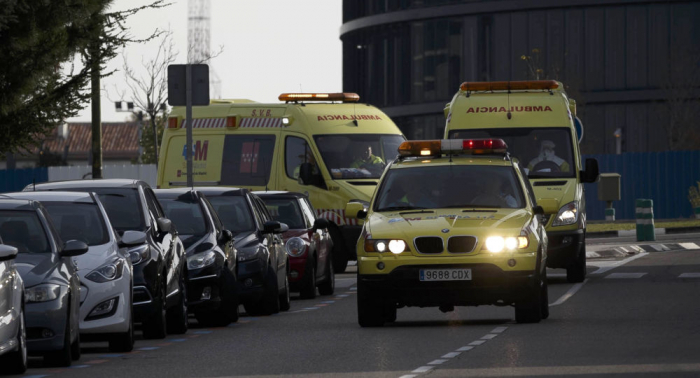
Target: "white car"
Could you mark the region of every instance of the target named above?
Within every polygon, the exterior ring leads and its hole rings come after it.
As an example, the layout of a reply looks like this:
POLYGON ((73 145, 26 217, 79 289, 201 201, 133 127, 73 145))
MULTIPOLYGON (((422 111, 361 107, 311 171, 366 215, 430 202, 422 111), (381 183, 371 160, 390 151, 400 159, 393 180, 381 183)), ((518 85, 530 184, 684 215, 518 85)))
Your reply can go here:
POLYGON ((92 193, 74 192, 23 192, 3 194, 6 196, 19 199, 29 199, 39 201, 47 209, 62 240, 77 240, 85 242, 89 248, 88 253, 72 258, 77 265, 80 282, 80 309, 79 332, 82 341, 108 341, 110 350, 116 352, 127 352, 132 350, 134 343, 132 309, 133 270, 131 260, 124 250, 120 249, 118 235, 112 226, 105 210, 97 196, 92 193))
POLYGON ((27 368, 27 353, 26 332, 24 314, 24 288, 22 279, 16 270, 14 264, 14 260, 18 252, 17 248, 8 245, 0 244, 0 364, 3 373, 16 374, 23 374, 27 368))

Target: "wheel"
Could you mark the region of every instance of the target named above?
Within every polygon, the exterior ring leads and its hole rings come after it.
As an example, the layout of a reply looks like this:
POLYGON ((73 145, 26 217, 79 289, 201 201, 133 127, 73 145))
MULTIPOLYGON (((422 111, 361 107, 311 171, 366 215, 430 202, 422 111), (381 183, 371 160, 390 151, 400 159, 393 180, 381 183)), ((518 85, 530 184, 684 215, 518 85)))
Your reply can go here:
POLYGON ((335 288, 335 273, 332 267, 331 263, 331 259, 332 255, 328 256, 328 260, 326 268, 326 273, 327 277, 325 281, 318 286, 319 292, 322 295, 333 295, 335 288))
POLYGON ((578 283, 583 282, 586 276, 586 264, 585 241, 585 233, 584 235, 584 240, 580 247, 577 255, 573 264, 567 268, 567 281, 571 283, 578 283))
POLYGON ((180 277, 179 284, 179 290, 180 292, 178 304, 167 310, 166 323, 167 333, 172 334, 185 334, 188 329, 188 318, 187 295, 187 286, 185 280, 185 273, 183 272, 180 277))
POLYGON ((273 267, 269 265, 267 274, 265 278, 265 292, 259 302, 253 303, 248 303, 244 304, 244 308, 249 315, 269 315, 278 313, 280 309, 279 296, 279 290, 277 280, 277 275, 273 267))
POLYGON ((165 338, 167 334, 166 325, 167 324, 166 317, 166 297, 165 290, 166 286, 165 283, 161 283, 161 292, 159 296, 155 298, 153 303, 154 307, 152 315, 147 319, 144 320, 142 325, 143 331, 143 335, 145 339, 161 339, 165 338))
POLYGON ((108 341, 109 343, 109 350, 112 352, 132 352, 134 344, 133 321, 133 313, 130 319, 129 328, 126 332, 113 335, 111 335, 108 341))
POLYGON ((300 289, 300 298, 305 299, 314 299, 316 296, 316 263, 313 257, 309 257, 307 260, 306 266, 300 289))
POLYGON ((397 315, 397 308, 395 304, 393 303, 386 303, 384 307, 385 307, 385 322, 390 323, 392 323, 396 321, 397 315))
POLYGON ((75 340, 71 345, 71 356, 73 361, 77 361, 81 358, 80 339, 80 334, 78 333, 75 340))
POLYGON ((280 311, 288 311, 291 307, 290 289, 289 286, 288 277, 285 273, 284 281, 285 279, 285 285, 283 291, 284 292, 280 294, 279 299, 279 307, 280 311))
POLYGON ((549 312, 548 289, 548 282, 546 268, 543 273, 543 277, 541 287, 541 319, 547 319, 549 316, 549 312))
POLYGON ((330 227, 329 230, 333 244, 332 262, 335 273, 343 273, 347 268, 348 260, 349 260, 348 256, 349 254, 346 248, 344 240, 339 230, 335 227, 330 227))
POLYGON ((385 307, 382 302, 375 299, 364 289, 360 283, 358 283, 357 300, 358 318, 358 322, 361 327, 381 327, 386 320, 385 307))
POLYGON ((22 374, 26 372, 28 363, 27 356, 26 331, 24 316, 24 309, 22 309, 20 313, 20 322, 16 338, 17 338, 17 350, 7 353, 0 357, 0 366, 2 366, 4 372, 11 374, 22 374))
POLYGON ((221 304, 217 310, 212 312, 200 312, 195 314, 197 321, 202 325, 206 327, 223 327, 228 325, 233 322, 237 322, 239 317, 238 310, 239 305, 236 278, 225 268, 222 274, 222 279, 220 291, 222 300, 221 304))
POLYGON ((49 365, 60 367, 67 367, 71 366, 73 360, 72 356, 72 352, 73 348, 71 344, 70 337, 70 312, 67 316, 66 328, 64 334, 64 344, 61 350, 49 352, 44 355, 44 361, 49 365))
POLYGON ((542 287, 542 274, 537 274, 535 282, 529 287, 523 290, 523 292, 518 300, 515 304, 515 315, 517 323, 538 323, 542 318, 542 292, 543 294, 542 287))

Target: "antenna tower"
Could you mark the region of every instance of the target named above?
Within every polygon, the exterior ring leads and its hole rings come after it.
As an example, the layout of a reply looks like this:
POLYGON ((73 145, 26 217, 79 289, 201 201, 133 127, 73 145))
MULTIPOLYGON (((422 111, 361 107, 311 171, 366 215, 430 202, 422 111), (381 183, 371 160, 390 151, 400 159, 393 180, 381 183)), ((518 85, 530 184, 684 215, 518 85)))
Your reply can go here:
POLYGON ((205 63, 209 64, 210 85, 210 97, 214 99, 221 99, 221 81, 212 66, 210 44, 211 46, 210 29, 211 9, 210 0, 188 0, 188 63, 205 63))

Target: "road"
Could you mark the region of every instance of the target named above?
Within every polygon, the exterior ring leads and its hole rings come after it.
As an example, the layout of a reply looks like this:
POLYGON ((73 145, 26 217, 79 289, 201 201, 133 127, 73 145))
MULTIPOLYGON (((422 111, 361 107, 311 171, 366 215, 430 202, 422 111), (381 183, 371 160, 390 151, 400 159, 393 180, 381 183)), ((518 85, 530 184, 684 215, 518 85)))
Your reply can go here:
MULTIPOLYGON (((487 306, 458 308, 453 312, 442 313, 436 308, 399 310, 397 322, 382 328, 359 328, 356 316, 355 279, 352 273, 338 275, 336 295, 309 300, 294 299, 289 312, 267 317, 254 318, 243 316, 237 324, 222 328, 197 328, 195 319, 188 334, 156 341, 139 339, 134 352, 121 355, 108 353, 105 343, 83 344, 83 357, 70 369, 42 368, 40 359, 32 360, 27 376, 104 378, 115 377, 218 377, 245 376, 258 378, 289 376, 322 377, 507 377, 591 376, 698 377, 700 371, 700 249, 681 249, 671 251, 640 253, 623 258, 590 260, 588 279, 582 284, 568 284, 563 270, 550 270, 549 277, 550 318, 538 324, 515 324, 513 309, 487 306)), ((668 238, 665 243, 700 243, 700 235, 668 238)), ((590 245, 630 243, 619 239, 588 240, 590 245)))

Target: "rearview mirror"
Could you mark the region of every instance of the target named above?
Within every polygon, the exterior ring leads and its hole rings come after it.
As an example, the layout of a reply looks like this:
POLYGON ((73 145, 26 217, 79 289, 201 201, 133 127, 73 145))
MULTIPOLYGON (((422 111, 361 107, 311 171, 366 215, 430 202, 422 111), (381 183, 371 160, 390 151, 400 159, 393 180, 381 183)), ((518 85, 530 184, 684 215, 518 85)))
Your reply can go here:
POLYGON ((362 219, 366 218, 367 214, 363 204, 358 202, 349 202, 345 208, 345 217, 352 219, 362 219))
POLYGON ((533 211, 535 215, 545 215, 544 209, 540 206, 538 205, 533 208, 533 211))
POLYGON ((6 261, 14 259, 17 255, 18 253, 18 249, 9 245, 5 245, 4 244, 0 245, 0 261, 6 261))
POLYGON ((157 220, 157 225, 160 232, 164 233, 168 233, 170 232, 172 228, 172 221, 166 218, 162 217, 157 220))
POLYGON ((78 240, 70 240, 65 242, 64 246, 60 254, 61 257, 68 257, 81 255, 87 252, 89 248, 85 242, 78 240))
POLYGON ((585 162, 585 171, 580 172, 581 178, 582 183, 591 183, 595 182, 598 178, 599 174, 599 168, 598 164, 597 159, 591 158, 587 158, 585 162))
POLYGON ((328 228, 330 224, 328 220, 324 218, 316 218, 315 223, 314 221, 313 229, 316 230, 320 229, 324 229, 328 228))
POLYGON ((144 244, 146 241, 147 236, 146 233, 139 231, 125 231, 121 238, 120 243, 120 247, 125 247, 144 244))
POLYGON ((537 199, 537 203, 542 209, 545 215, 546 214, 556 214, 559 210, 559 201, 555 199, 547 198, 543 198, 541 199, 537 199))
POLYGON ((222 243, 228 243, 229 241, 233 240, 233 236, 232 232, 226 229, 223 229, 219 237, 219 242, 222 243))

